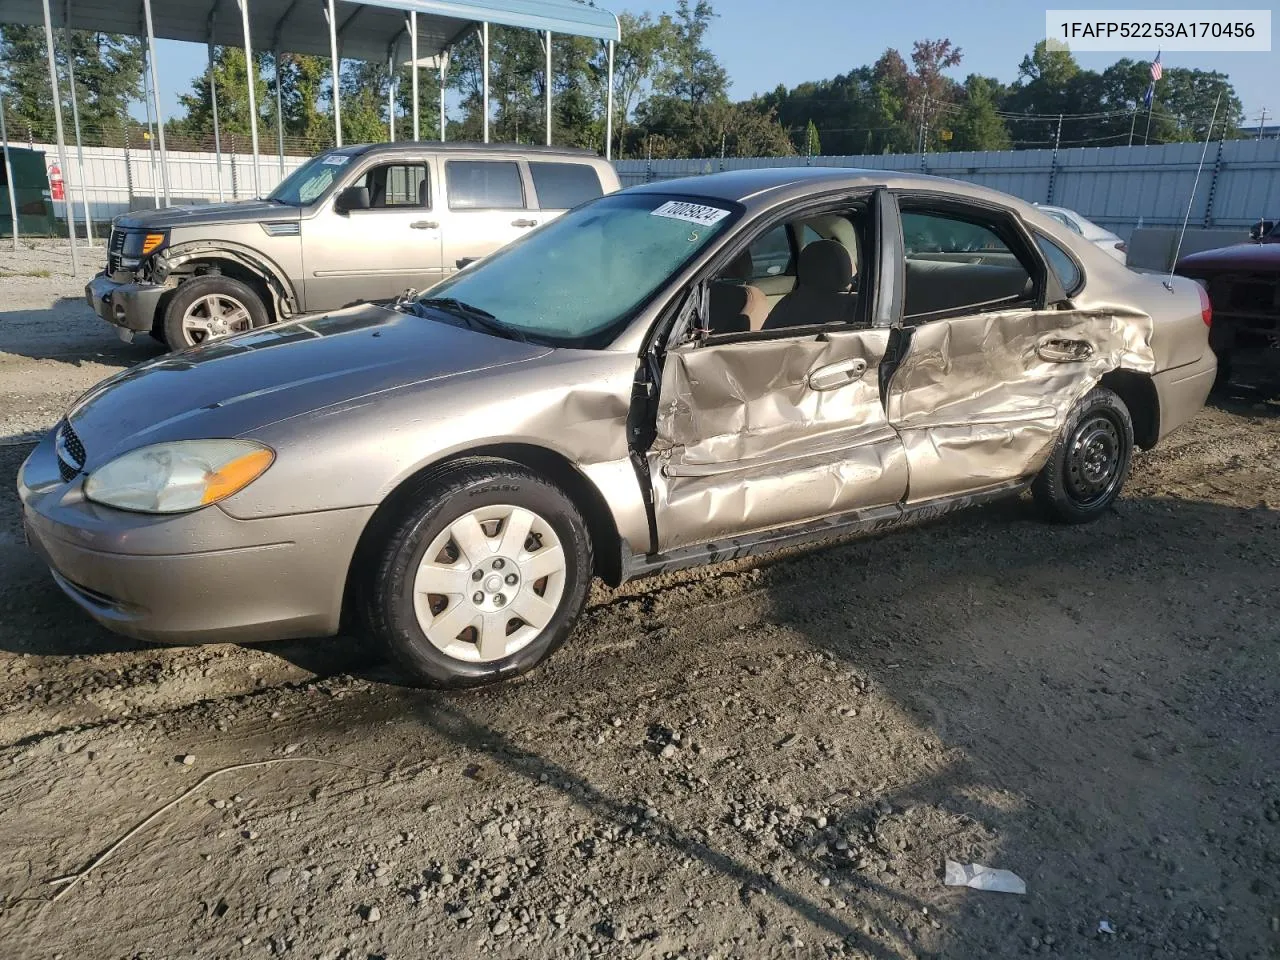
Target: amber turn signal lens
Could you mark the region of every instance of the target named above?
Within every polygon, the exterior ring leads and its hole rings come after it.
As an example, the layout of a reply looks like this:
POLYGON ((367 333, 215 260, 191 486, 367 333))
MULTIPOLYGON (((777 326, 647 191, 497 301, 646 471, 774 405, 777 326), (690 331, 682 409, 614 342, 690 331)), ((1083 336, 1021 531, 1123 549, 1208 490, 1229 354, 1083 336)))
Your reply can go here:
POLYGON ((142 255, 149 255, 163 245, 165 239, 165 235, 161 233, 150 233, 145 236, 142 251, 142 255))
POLYGON ((207 477, 205 490, 201 502, 205 505, 217 502, 230 496, 242 489, 263 473, 273 463, 274 455, 269 449, 260 449, 252 452, 231 461, 207 477))

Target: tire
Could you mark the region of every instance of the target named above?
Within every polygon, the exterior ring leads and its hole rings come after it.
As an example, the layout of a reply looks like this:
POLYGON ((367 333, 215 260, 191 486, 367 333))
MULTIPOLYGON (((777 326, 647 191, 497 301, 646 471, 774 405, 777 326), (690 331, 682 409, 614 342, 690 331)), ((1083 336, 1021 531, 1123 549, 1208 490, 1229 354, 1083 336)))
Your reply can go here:
POLYGON ((375 560, 357 601, 369 630, 418 683, 439 688, 461 688, 493 683, 524 673, 542 662, 565 641, 585 603, 594 568, 591 542, 585 521, 565 492, 525 467, 504 460, 475 458, 453 464, 426 478, 370 554, 375 560), (508 533, 517 538, 527 525, 527 532, 518 545, 504 540, 508 533))
POLYGON ((1048 519, 1056 522, 1077 524, 1094 521, 1108 510, 1121 491, 1129 473, 1134 447, 1134 433, 1130 412, 1118 395, 1106 388, 1095 388, 1080 401, 1072 411, 1048 461, 1032 483, 1033 497, 1048 519))
POLYGON ((206 275, 183 282, 169 300, 163 319, 163 338, 171 350, 180 350, 250 329, 266 326, 271 320, 258 293, 241 281, 221 275, 206 275), (205 327, 204 334, 197 327, 197 323, 205 327))

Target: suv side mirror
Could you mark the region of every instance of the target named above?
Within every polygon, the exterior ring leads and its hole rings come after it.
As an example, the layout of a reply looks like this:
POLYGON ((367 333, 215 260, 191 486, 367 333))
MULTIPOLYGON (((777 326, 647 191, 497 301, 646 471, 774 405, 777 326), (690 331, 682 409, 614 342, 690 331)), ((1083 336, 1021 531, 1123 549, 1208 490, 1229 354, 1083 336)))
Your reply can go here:
POLYGON ((371 204, 369 188, 363 186, 351 186, 343 189, 338 195, 335 201, 335 211, 340 214, 344 214, 354 210, 366 210, 370 208, 371 204))

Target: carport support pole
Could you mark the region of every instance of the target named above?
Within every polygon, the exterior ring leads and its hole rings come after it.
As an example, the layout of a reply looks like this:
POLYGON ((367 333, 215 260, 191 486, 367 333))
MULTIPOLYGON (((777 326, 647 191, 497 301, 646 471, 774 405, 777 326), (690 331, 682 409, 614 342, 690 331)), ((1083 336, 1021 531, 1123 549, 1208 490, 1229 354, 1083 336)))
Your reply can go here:
POLYGON ((341 117, 340 94, 339 62, 337 41, 335 5, 334 0, 327 0, 326 13, 329 31, 331 62, 332 96, 335 136, 335 145, 340 148, 343 144, 341 117))
POLYGON ((546 139, 546 145, 552 145, 552 32, 547 31, 545 35, 545 85, 546 139))
POLYGON ((209 75, 215 154, 215 158, 218 198, 220 203, 224 201, 224 191, 222 179, 222 161, 216 78, 214 45, 211 39, 208 44, 208 53, 209 75))
POLYGON ((281 55, 278 47, 273 55, 274 65, 277 130, 278 168, 279 177, 282 182, 285 177, 284 166, 284 136, 282 102, 281 67, 281 55))
POLYGON ((483 143, 490 143, 489 118, 489 25, 486 21, 482 26, 481 35, 482 46, 483 98, 483 143))
POLYGON ((76 141, 79 190, 86 228, 86 246, 93 247, 92 221, 88 203, 83 150, 75 80, 71 25, 71 0, 67 0, 64 21, 64 42, 68 64, 68 76, 73 116, 73 125, 76 141))
POLYGON ((249 9, 248 0, 238 0, 241 13, 244 48, 246 63, 247 89, 253 160, 254 197, 262 197, 259 164, 259 144, 254 67, 250 31, 249 9))
POLYGON ((411 11, 409 20, 410 38, 411 77, 412 113, 413 138, 415 142, 420 140, 419 112, 419 87, 417 30, 416 11, 411 11))
POLYGON ((446 87, 446 80, 449 58, 449 50, 441 51, 438 63, 439 69, 439 106, 440 142, 446 142, 446 105, 445 101, 446 87))
POLYGON ((606 159, 611 161, 612 151, 613 106, 614 68, 614 58, 615 44, 613 40, 608 40, 607 110, 606 123, 606 159))
POLYGON ((14 183, 4 111, 3 97, 0 95, 0 141, 3 147, 3 157, 10 211, 12 222, 12 240, 15 253, 19 248, 19 226, 14 183))
MULTIPOLYGON (((62 170, 68 170, 65 139, 62 121, 61 99, 57 75, 49 0, 43 0, 43 11, 47 56, 54 111, 59 163, 62 170)), ((79 266, 79 258, 76 240, 74 206, 73 202, 64 194, 64 207, 66 212, 71 250, 73 274, 78 274, 79 266)))
POLYGON ((167 207, 170 203, 170 184, 164 126, 164 117, 161 109, 158 85, 158 74, 151 4, 151 0, 144 0, 144 11, 151 71, 151 86, 161 169, 161 180, 164 200, 167 207))

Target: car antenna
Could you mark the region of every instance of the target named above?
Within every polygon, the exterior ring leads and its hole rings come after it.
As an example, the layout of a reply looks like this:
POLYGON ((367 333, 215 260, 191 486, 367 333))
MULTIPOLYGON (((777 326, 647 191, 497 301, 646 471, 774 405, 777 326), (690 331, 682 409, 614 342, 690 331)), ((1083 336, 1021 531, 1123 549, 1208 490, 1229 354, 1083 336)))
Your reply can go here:
POLYGON ((1169 291, 1173 291, 1173 278, 1181 248, 1188 226, 1192 208, 1207 153, 1222 95, 1220 87, 1202 150, 1201 156, 1189 198, 1186 214, 1180 230, 1171 265, 1168 279, 1163 284, 1169 291))

